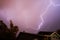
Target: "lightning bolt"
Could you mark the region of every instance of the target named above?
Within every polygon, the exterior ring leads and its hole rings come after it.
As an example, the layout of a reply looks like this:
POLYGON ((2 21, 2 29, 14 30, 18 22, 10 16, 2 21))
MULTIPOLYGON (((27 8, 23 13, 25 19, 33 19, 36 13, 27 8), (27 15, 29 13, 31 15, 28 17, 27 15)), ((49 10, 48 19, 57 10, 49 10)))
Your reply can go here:
POLYGON ((42 24, 43 26, 44 21, 43 17, 46 13, 48 10, 50 6, 55 6, 53 7, 60 6, 60 4, 57 4, 56 6, 55 2, 54 4, 52 0, 49 0, 50 2, 46 9, 40 16, 40 17, 42 21, 40 24, 39 26, 38 24, 38 29, 36 30, 41 29, 42 24))

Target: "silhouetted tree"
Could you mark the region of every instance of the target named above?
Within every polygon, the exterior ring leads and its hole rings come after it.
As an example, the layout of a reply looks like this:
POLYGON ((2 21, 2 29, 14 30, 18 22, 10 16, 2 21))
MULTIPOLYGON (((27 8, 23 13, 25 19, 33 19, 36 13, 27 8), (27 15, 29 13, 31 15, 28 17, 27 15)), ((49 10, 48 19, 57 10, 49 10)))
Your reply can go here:
POLYGON ((10 28, 14 27, 12 20, 10 20, 10 28))
POLYGON ((15 40, 16 38, 16 34, 18 31, 18 26, 14 26, 12 20, 10 20, 10 29, 11 35, 12 35, 15 40))
POLYGON ((9 29, 8 29, 6 24, 1 20, 0 21, 0 40, 6 40, 7 39, 7 35, 9 31, 9 29))
POLYGON ((18 31, 18 27, 13 25, 13 23, 10 19, 10 28, 7 28, 7 26, 1 19, 0 22, 0 40, 16 40, 16 34, 18 31))
POLYGON ((2 22, 4 21, 0 20, 0 30, 2 31, 6 31, 8 29, 6 24, 2 22))

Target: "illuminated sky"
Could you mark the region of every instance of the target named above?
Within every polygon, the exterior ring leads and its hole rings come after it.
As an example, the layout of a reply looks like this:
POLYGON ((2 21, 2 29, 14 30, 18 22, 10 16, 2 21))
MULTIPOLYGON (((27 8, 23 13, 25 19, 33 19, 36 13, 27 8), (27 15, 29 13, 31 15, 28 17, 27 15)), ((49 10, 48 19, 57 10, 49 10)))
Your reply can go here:
POLYGON ((20 31, 25 31, 31 33, 36 33, 40 31, 53 31, 57 30, 60 26, 60 12, 59 14, 60 10, 60 3, 59 2, 60 0, 48 0, 50 1, 46 0, 45 1, 43 0, 8 0, 10 1, 6 0, 0 3, 1 6, 0 7, 0 19, 4 20, 4 21, 8 26, 9 24, 9 20, 12 20, 15 25, 18 25, 20 31))
POLYGON ((51 3, 52 4, 47 11, 45 15, 43 15, 44 22, 42 28, 41 26, 40 31, 55 31, 59 29, 60 29, 60 0, 52 0, 51 3))

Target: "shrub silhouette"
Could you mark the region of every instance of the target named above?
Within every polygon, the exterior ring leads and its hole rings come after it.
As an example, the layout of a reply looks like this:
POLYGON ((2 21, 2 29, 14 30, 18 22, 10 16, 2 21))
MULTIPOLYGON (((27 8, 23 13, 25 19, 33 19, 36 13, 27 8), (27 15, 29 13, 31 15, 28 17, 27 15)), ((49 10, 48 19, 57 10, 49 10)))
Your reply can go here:
POLYGON ((18 31, 18 26, 14 26, 12 20, 10 20, 10 28, 8 28, 6 24, 1 20, 0 21, 0 40, 16 40, 16 34, 18 31))

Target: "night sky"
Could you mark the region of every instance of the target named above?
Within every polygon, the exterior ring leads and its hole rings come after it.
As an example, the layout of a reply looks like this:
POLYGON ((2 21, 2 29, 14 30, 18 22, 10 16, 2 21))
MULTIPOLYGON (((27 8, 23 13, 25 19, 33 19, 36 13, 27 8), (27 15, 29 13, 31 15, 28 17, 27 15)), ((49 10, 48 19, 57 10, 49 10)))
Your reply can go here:
POLYGON ((55 31, 59 29, 60 29, 60 6, 55 7, 51 6, 47 12, 43 17, 44 21, 43 25, 40 30, 41 31, 55 31))
POLYGON ((38 33, 40 31, 57 31, 55 30, 60 29, 60 2, 59 4, 60 0, 8 0, 10 1, 7 0, 3 1, 5 0, 1 1, 0 2, 0 20, 3 20, 5 24, 6 23, 8 26, 9 29, 9 21, 12 20, 14 24, 14 25, 18 25, 20 31, 24 31, 30 33, 38 33), (43 14, 44 14, 44 15, 43 16, 43 14))

